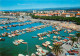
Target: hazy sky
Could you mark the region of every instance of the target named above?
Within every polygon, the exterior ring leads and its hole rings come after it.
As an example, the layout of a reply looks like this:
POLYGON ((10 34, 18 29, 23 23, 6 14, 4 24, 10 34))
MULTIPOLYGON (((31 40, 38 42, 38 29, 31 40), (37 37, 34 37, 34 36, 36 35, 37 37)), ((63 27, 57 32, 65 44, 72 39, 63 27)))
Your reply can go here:
POLYGON ((41 8, 52 8, 65 7, 79 7, 80 5, 80 0, 0 0, 0 10, 8 10, 21 9, 28 9, 41 8))

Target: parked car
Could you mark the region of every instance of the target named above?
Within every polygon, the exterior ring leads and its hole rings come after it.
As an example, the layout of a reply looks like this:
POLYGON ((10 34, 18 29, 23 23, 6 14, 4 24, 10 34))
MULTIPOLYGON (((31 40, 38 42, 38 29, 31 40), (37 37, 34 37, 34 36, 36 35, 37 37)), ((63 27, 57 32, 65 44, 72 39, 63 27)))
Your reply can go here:
POLYGON ((70 53, 74 53, 78 54, 79 52, 80 51, 71 50, 67 52, 70 53))
POLYGON ((77 56, 77 54, 75 53, 65 53, 65 56, 77 56))

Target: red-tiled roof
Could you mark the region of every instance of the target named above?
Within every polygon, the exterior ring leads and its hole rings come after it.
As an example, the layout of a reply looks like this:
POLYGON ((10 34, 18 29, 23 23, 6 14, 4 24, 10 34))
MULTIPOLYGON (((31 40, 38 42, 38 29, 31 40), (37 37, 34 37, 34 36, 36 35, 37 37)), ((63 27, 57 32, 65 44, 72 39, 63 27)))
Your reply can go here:
POLYGON ((80 15, 80 13, 75 14, 78 15, 80 15))
POLYGON ((69 13, 61 13, 64 14, 71 14, 69 13))
POLYGON ((37 15, 49 15, 47 14, 34 14, 37 15))
POLYGON ((55 14, 61 14, 59 13, 52 13, 55 14))

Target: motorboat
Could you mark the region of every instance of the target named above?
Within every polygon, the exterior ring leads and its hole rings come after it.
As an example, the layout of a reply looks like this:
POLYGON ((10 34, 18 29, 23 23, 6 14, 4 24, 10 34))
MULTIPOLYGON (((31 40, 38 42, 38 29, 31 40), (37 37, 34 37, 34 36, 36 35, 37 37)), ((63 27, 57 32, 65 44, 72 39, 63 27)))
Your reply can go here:
POLYGON ((27 42, 22 42, 22 44, 27 44, 27 42))
POLYGON ((66 32, 66 31, 67 30, 63 31, 66 32))
POLYGON ((0 41, 4 41, 6 39, 0 38, 0 41))
POLYGON ((23 39, 19 39, 14 41, 13 42, 14 45, 18 45, 22 43, 24 40, 23 39))
POLYGON ((40 45, 36 45, 36 48, 40 48, 40 45))
POLYGON ((18 54, 18 56, 25 56, 22 54, 18 54))
POLYGON ((9 35, 7 36, 11 38, 12 36, 13 35, 9 35))
POLYGON ((49 45, 48 47, 51 49, 53 49, 53 47, 49 45))
POLYGON ((37 36, 32 36, 32 38, 37 38, 37 36))
POLYGON ((22 31, 23 34, 26 32, 22 31))
POLYGON ((48 37, 43 37, 46 38, 48 37))
POLYGON ((44 42, 48 45, 52 42, 49 41, 44 42))
POLYGON ((42 43, 43 46, 47 47, 48 45, 46 43, 42 43))
POLYGON ((40 37, 39 40, 43 40, 43 37, 40 37))
POLYGON ((16 34, 12 34, 12 37, 16 36, 14 35, 16 34))
POLYGON ((59 35, 58 37, 59 41, 61 38, 59 35))
POLYGON ((32 56, 36 56, 33 52, 31 55, 32 56))
POLYGON ((57 36, 53 36, 53 38, 57 38, 57 36))
POLYGON ((50 37, 49 33, 47 36, 50 37))

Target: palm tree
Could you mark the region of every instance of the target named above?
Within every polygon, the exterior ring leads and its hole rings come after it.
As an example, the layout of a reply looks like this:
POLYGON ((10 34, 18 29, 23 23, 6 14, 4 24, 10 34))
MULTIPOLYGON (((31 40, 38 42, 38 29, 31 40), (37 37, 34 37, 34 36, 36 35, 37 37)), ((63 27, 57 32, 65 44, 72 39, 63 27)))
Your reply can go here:
POLYGON ((75 42, 77 41, 77 38, 72 37, 71 39, 72 43, 72 47, 74 43, 75 42))
POLYGON ((63 50, 61 49, 63 49, 60 44, 54 44, 52 51, 54 53, 55 53, 56 56, 57 56, 62 53, 63 53, 63 50))
POLYGON ((78 33, 76 34, 77 38, 77 44, 80 38, 80 33, 78 33))

